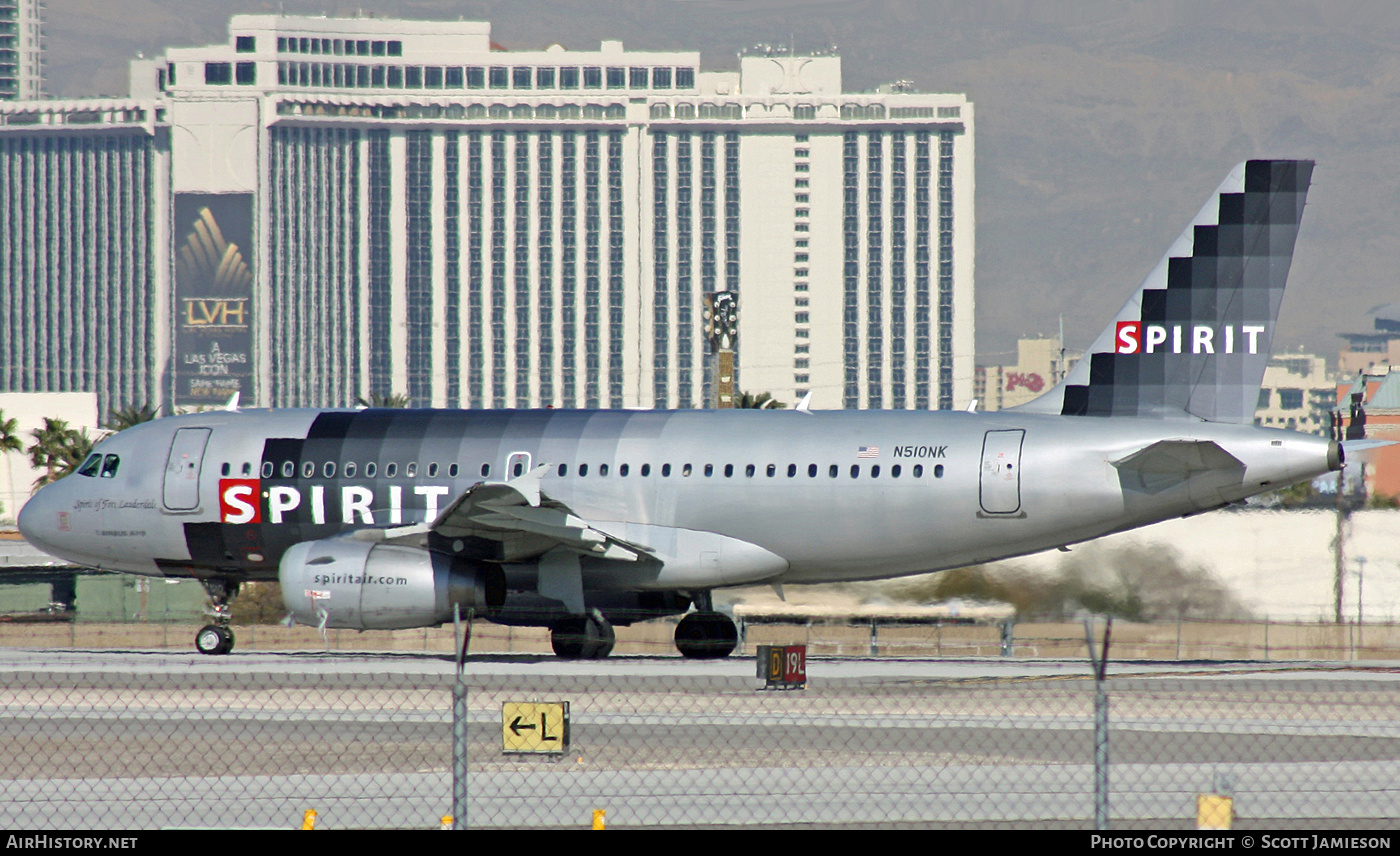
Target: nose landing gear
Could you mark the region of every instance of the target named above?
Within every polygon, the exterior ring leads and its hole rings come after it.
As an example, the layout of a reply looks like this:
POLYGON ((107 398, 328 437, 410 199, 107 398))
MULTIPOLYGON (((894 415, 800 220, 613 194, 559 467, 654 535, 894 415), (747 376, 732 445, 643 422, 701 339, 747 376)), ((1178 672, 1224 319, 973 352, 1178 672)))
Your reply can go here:
POLYGON ((208 611, 215 621, 201 628, 195 636, 195 647, 200 653, 208 655, 219 655, 228 654, 234 647, 235 637, 230 627, 232 616, 231 604, 238 591, 238 582, 221 579, 202 579, 201 583, 210 597, 211 605, 208 611))

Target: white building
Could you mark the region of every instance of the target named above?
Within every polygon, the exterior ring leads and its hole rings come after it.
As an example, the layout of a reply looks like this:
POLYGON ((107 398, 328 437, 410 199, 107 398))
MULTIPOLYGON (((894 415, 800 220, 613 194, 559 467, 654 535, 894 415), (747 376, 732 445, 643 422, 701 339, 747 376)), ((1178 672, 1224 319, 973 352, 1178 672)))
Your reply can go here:
POLYGON ((978 367, 976 395, 983 410, 999 410, 1027 403, 1058 385, 1082 355, 1079 351, 1066 352, 1059 337, 1017 339, 1017 362, 1013 365, 992 365, 978 367))
POLYGON ((100 409, 167 400, 179 405, 220 402, 237 389, 245 403, 318 406, 348 404, 369 393, 406 393, 416 405, 474 407, 700 407, 711 401, 714 368, 702 326, 706 295, 727 290, 739 294, 738 387, 792 401, 811 389, 816 407, 948 408, 967 404, 973 386, 973 107, 961 94, 843 93, 838 56, 744 55, 737 72, 702 71, 698 52, 639 52, 610 41, 595 50, 504 51, 492 46, 488 23, 234 16, 228 44, 172 50, 133 64, 130 100, 24 102, 0 107, 0 165, 22 179, 0 193, 0 277, 23 288, 0 286, 0 315, 26 318, 25 328, 0 329, 0 389, 97 389, 100 409))
POLYGON ((1331 431, 1331 414, 1337 407, 1337 376, 1328 371, 1325 358, 1301 352, 1276 354, 1266 364, 1254 421, 1256 425, 1293 430, 1327 436, 1331 431))
POLYGON ((0 0, 0 101, 13 100, 29 100, 41 98, 43 93, 43 39, 42 30, 44 7, 43 0, 0 0))

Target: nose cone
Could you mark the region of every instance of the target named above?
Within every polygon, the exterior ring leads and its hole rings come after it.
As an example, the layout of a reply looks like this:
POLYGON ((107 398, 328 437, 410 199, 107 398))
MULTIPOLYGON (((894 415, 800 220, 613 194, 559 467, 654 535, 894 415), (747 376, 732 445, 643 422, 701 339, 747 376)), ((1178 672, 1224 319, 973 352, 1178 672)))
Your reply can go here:
POLYGON ((59 510, 55 484, 41 489, 22 506, 17 519, 18 528, 26 541, 44 551, 57 556, 61 556, 61 550, 55 547, 55 541, 61 539, 62 532, 66 529, 66 515, 59 510))

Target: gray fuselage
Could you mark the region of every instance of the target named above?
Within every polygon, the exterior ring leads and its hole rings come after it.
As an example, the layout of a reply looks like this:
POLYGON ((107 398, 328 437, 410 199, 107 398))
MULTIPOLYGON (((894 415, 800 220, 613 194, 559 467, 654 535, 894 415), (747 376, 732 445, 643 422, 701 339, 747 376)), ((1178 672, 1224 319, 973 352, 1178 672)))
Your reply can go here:
MULTIPOLYGON (((621 573, 615 584, 631 588, 712 587, 760 581, 798 583, 869 579, 939 570, 1033 552, 1212 508, 1335 469, 1335 453, 1326 439, 1292 432, 1187 420, 1074 417, 1021 413, 842 411, 263 411, 211 412, 158 420, 115 435, 95 451, 120 458, 114 475, 71 476, 39 492, 24 510, 23 528, 42 548, 81 564, 145 574, 274 578, 281 553, 292 544, 361 529, 427 522, 477 482, 501 482, 540 470, 540 491, 608 535, 653 546, 671 571, 640 579, 621 573), (1213 443, 1240 463, 1237 474, 1183 472, 1164 482, 1124 477, 1122 460, 1162 440, 1213 443), (731 562, 694 532, 752 545, 777 561, 731 562), (194 460, 182 460, 177 436, 207 440, 194 460)), ((515 555, 507 542, 490 558, 507 564, 533 559, 526 541, 515 555)), ((606 568, 586 568, 590 588, 610 588, 606 568)))

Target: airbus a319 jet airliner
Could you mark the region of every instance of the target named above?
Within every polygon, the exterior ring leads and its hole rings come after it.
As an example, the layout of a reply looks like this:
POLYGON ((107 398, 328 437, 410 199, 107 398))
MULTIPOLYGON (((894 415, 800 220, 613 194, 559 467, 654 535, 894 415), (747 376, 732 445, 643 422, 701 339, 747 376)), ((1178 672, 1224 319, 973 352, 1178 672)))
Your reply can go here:
POLYGON ((548 626, 560 656, 590 658, 609 654, 615 625, 682 613, 674 643, 687 657, 725 656, 736 644, 735 624, 712 606, 711 591, 725 586, 862 580, 935 571, 1039 551, 1218 507, 1340 468, 1341 446, 1317 436, 1253 427, 1252 419, 1312 171, 1308 161, 1254 160, 1236 167, 1063 382, 1030 404, 998 412, 821 411, 714 411, 226 410, 166 418, 129 429, 102 442, 76 473, 40 490, 21 511, 19 527, 31 543, 78 564, 145 575, 200 578, 213 599, 215 620, 196 635, 198 650, 216 655, 232 649, 228 603, 244 580, 278 580, 291 617, 311 626, 366 629, 434 626, 469 613, 503 624, 548 626))

